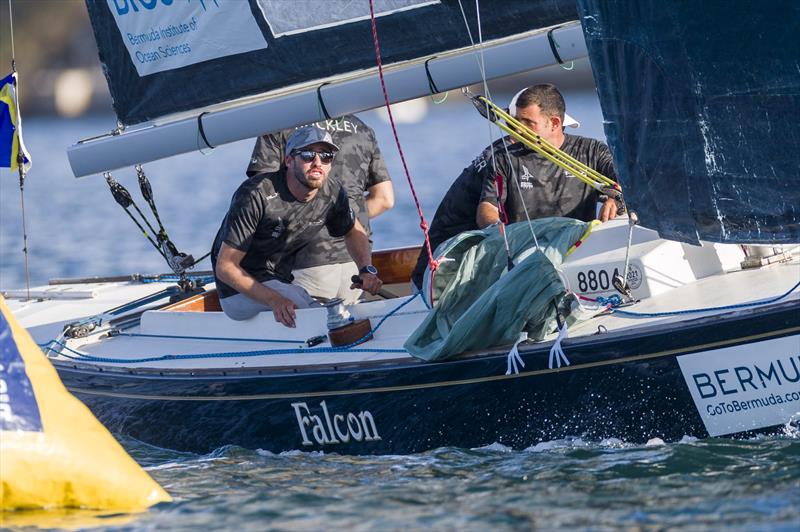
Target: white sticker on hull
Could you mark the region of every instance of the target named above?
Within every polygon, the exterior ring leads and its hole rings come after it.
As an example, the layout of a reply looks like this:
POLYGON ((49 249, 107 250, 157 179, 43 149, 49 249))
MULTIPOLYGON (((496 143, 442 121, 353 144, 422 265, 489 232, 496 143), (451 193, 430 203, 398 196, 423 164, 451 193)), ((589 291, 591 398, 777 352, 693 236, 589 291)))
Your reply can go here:
POLYGON ((708 432, 713 437, 787 423, 793 415, 800 413, 800 335, 786 337, 676 357, 696 406, 708 432))

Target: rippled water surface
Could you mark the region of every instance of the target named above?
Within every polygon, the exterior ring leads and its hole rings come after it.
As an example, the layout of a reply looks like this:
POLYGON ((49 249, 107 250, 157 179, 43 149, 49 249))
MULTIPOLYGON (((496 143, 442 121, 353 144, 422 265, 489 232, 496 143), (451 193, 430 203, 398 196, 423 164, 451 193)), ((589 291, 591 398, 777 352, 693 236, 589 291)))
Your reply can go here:
POLYGON ((669 528, 751 530, 796 530, 800 521, 800 441, 796 434, 746 440, 697 440, 687 437, 676 443, 651 442, 647 445, 632 445, 612 439, 594 443, 576 439, 547 442, 519 452, 497 445, 476 449, 443 448, 411 456, 350 457, 331 454, 292 452, 275 455, 264 451, 227 447, 203 456, 174 453, 123 439, 130 452, 175 498, 173 503, 160 504, 144 515, 100 517, 90 521, 76 513, 54 524, 94 524, 115 530, 170 530, 407 529, 472 530, 551 529, 594 529, 657 530, 669 528))

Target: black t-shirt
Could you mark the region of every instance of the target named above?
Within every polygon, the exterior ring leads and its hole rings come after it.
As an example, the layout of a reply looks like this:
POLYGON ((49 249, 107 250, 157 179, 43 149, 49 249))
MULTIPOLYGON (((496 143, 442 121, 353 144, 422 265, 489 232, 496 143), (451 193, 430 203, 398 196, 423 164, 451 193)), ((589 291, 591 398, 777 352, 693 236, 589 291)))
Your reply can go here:
MULTIPOLYGON (((585 221, 596 219, 598 193, 580 180, 519 142, 510 142, 509 136, 492 144, 495 154, 488 148, 466 168, 451 186, 439 206, 430 227, 429 234, 432 249, 448 239, 464 231, 478 229, 476 222, 477 206, 482 200, 497 204, 496 174, 503 176, 503 189, 504 207, 511 223, 525 220, 524 201, 531 219, 556 216, 576 218, 585 221), (514 182, 508 179, 512 177, 520 186, 522 197, 514 182)), ((566 134, 561 150, 611 179, 616 179, 611 155, 606 145, 594 139, 566 134)), ((412 275, 412 281, 420 288, 428 261, 427 250, 423 247, 412 275)))
MULTIPOLYGON (((598 192, 552 162, 521 144, 517 143, 509 152, 509 157, 497 156, 497 171, 503 178, 503 204, 510 223, 526 220, 523 202, 531 219, 556 216, 575 218, 587 222, 596 219, 598 192)), ((617 179, 611 155, 606 145, 598 140, 574 135, 565 135, 565 141, 560 148, 569 155, 611 179, 617 179)), ((484 173, 483 188, 480 200, 497 205, 497 185, 490 167, 484 173)))
MULTIPOLYGON (((432 252, 440 244, 453 236, 465 231, 477 229, 476 220, 476 210, 479 202, 487 168, 492 169, 492 152, 491 148, 495 148, 495 157, 500 157, 504 152, 502 143, 507 142, 507 138, 496 141, 492 146, 487 148, 465 168, 449 188, 439 205, 429 228, 429 236, 432 252)), ((417 286, 421 286, 423 275, 428 263, 428 254, 424 243, 411 278, 417 286)))
MULTIPOLYGON (((334 143, 340 147, 328 176, 343 183, 353 209, 362 225, 369 234, 370 228, 364 193, 372 186, 390 179, 373 130, 358 118, 352 115, 346 115, 341 118, 317 122, 313 125, 330 133, 334 143)), ((323 228, 297 255, 294 267, 299 268, 348 262, 352 260, 342 239, 333 237, 323 228)), ((279 171, 284 165, 286 140, 296 129, 290 128, 279 132, 259 137, 254 148, 250 164, 247 169, 247 175, 252 176, 259 173, 279 171)))
MULTIPOLYGON (((246 254, 239 265, 259 282, 271 279, 278 279, 290 283, 293 279, 291 274, 297 252, 315 237, 324 226, 332 236, 342 237, 351 230, 355 222, 355 215, 351 208, 344 188, 338 181, 328 178, 312 200, 305 202, 298 201, 288 189, 284 171, 260 174, 246 180, 234 193, 229 210, 216 236, 212 249, 212 265, 216 271, 216 260, 223 242, 246 254)), ((217 279, 216 283, 221 298, 228 297, 239 292, 217 279)))

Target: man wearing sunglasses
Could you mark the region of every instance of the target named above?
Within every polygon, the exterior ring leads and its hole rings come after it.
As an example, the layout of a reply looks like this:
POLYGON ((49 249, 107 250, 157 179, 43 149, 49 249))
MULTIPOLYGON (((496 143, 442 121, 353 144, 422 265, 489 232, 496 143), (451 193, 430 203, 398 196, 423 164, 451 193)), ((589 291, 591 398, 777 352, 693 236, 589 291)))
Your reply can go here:
POLYGON ((347 250, 359 269, 362 288, 375 295, 382 285, 371 262, 370 243, 366 232, 351 208, 345 189, 339 181, 327 179, 338 149, 328 133, 312 126, 306 126, 295 131, 287 140, 285 151, 285 167, 279 171, 259 174, 245 181, 235 192, 228 212, 217 234, 212 250, 212 262, 221 305, 226 315, 236 320, 248 319, 263 311, 272 310, 276 320, 289 327, 296 327, 296 308, 306 308, 317 304, 302 287, 292 283, 292 271, 297 253, 313 239, 324 226, 333 237, 343 237, 347 250))
MULTIPOLYGON (((359 221, 370 235, 370 219, 380 215, 393 207, 394 197, 392 183, 373 130, 355 115, 345 115, 338 118, 319 121, 309 125, 328 132, 340 149, 332 165, 330 177, 342 182, 359 221)), ((295 260, 294 283, 303 287, 314 297, 329 299, 340 297, 347 303, 354 303, 361 294, 361 289, 351 289, 351 277, 358 274, 358 268, 349 255, 343 239, 332 237, 324 227, 308 245, 298 252, 295 260)), ((291 128, 259 137, 254 147, 251 160, 246 172, 249 178, 259 173, 277 171, 283 166, 286 141, 295 129, 291 128)))

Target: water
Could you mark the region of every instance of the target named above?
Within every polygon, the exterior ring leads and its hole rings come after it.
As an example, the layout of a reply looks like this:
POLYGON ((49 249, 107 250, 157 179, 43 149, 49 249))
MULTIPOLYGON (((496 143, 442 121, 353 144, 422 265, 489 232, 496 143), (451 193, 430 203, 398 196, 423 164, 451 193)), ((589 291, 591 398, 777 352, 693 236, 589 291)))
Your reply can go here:
POLYGON ((675 444, 632 445, 613 439, 589 443, 578 438, 549 442, 521 451, 512 451, 498 444, 478 449, 443 448, 411 456, 354 457, 296 451, 277 455, 262 451, 228 447, 203 456, 167 452, 129 440, 122 440, 131 453, 173 497, 175 502, 158 505, 145 514, 88 519, 84 511, 50 521, 51 526, 101 526, 113 530, 337 530, 516 530, 539 529, 640 530, 687 529, 694 530, 797 530, 800 519, 800 439, 786 435, 742 441, 721 439, 700 441, 687 437, 675 444))
MULTIPOLYGON (((485 530, 576 528, 589 529, 656 529, 686 527, 692 529, 797 530, 800 522, 800 438, 795 430, 779 436, 739 441, 721 439, 633 445, 617 440, 584 441, 579 438, 543 443, 520 452, 494 445, 479 449, 443 448, 412 456, 350 457, 328 454, 294 452, 275 455, 257 450, 226 447, 208 455, 189 455, 158 449, 124 438, 123 444, 176 499, 144 514, 89 518, 83 511, 49 519, 50 526, 79 527, 98 526, 122 530, 408 529, 485 530)), ((32 119, 26 121, 26 139, 35 161, 25 191, 32 284, 58 277, 165 272, 167 267, 112 199, 102 178, 72 179, 64 149, 76 140, 112 128, 111 116, 76 120, 32 119)), ((203 154, 195 153, 145 165, 165 225, 177 247, 198 257, 206 252, 247 164, 253 142, 243 141, 203 154)), ((467 104, 431 106, 426 120, 398 126, 409 168, 428 220, 451 181, 491 139, 483 121, 467 104)), ((421 239, 415 209, 388 125, 373 111, 361 117, 375 128, 395 183, 397 206, 373 224, 377 248, 419 243, 421 239)), ((24 285, 19 195, 16 178, 3 169, 0 178, 0 289, 24 285)), ((568 110, 584 123, 579 133, 602 138, 601 117, 593 92, 567 93, 568 110)), ((142 204, 132 169, 114 173, 142 204)))

